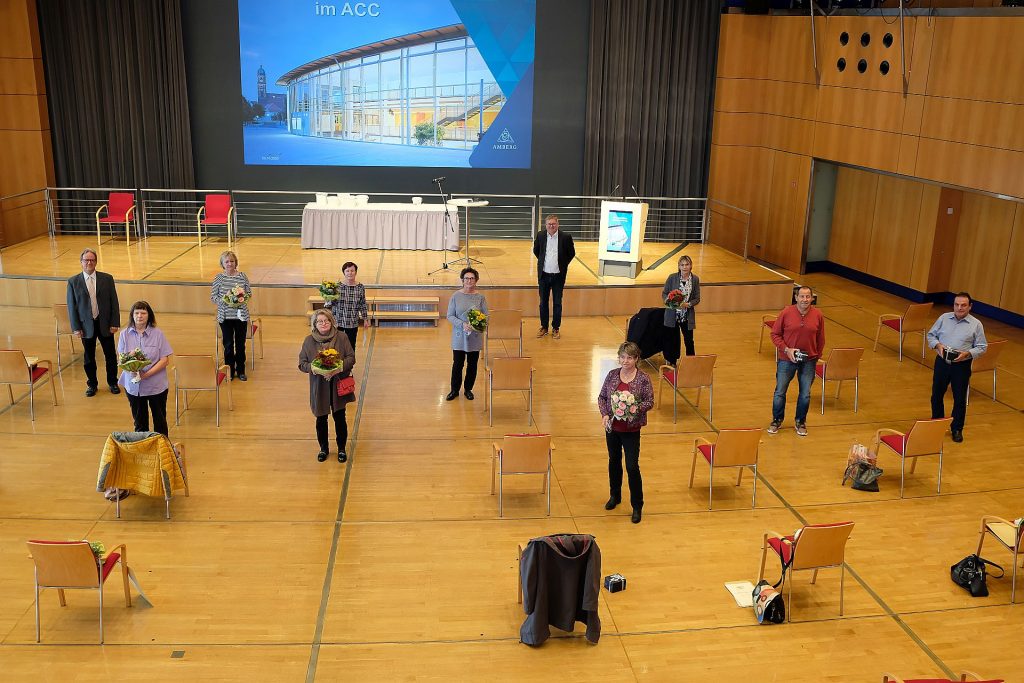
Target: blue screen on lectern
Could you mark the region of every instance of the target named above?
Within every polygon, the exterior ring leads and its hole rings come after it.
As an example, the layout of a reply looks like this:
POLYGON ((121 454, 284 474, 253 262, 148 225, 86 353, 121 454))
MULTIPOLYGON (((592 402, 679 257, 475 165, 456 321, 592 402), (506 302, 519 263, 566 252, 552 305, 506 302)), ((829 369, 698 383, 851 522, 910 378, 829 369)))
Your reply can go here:
POLYGON ((606 250, 610 252, 629 253, 631 248, 634 215, 632 211, 616 210, 609 210, 607 243, 606 250))
POLYGON ((536 0, 377 0, 353 2, 238 0, 242 96, 241 119, 245 164, 282 165, 531 168, 536 0))

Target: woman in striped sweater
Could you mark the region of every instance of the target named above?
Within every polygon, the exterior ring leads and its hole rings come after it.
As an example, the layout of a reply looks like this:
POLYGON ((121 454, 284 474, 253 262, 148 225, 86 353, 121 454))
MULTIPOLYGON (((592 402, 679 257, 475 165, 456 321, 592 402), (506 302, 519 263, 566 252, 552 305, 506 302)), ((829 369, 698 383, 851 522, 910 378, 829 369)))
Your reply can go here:
POLYGON ((245 345, 250 316, 247 304, 243 302, 238 305, 230 305, 223 300, 236 286, 242 288, 247 299, 251 294, 250 282, 245 274, 237 270, 238 260, 237 255, 232 251, 224 251, 219 258, 223 271, 215 276, 211 288, 211 301, 217 305, 217 321, 221 328, 224 351, 224 361, 231 369, 231 379, 237 378, 246 382, 245 365, 245 345))

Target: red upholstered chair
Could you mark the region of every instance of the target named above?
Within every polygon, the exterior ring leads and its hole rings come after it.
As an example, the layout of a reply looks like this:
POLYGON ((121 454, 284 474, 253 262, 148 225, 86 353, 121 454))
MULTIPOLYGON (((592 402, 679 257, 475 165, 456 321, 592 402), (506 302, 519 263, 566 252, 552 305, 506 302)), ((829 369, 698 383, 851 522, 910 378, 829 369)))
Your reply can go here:
POLYGON ((13 385, 27 385, 29 391, 31 420, 34 420, 34 386, 49 374, 54 406, 58 405, 55 386, 55 379, 52 373, 52 363, 48 360, 41 360, 33 357, 30 361, 21 350, 0 350, 0 384, 7 384, 8 388, 10 403, 14 405, 13 385))
MULTIPOLYGON (((989 341, 986 352, 976 359, 972 361, 972 366, 971 371, 972 377, 976 374, 983 372, 992 372, 992 400, 996 401, 997 377, 997 362, 1001 353, 1006 347, 1008 340, 1004 339, 996 341, 989 341)), ((968 384, 967 399, 969 405, 971 387, 968 384)))
POLYGON ((101 239, 101 223, 110 225, 119 224, 125 225, 126 242, 130 247, 130 234, 132 221, 134 222, 137 235, 141 238, 137 218, 135 214, 136 205, 134 193, 118 192, 110 192, 108 198, 108 202, 97 209, 95 216, 98 243, 101 239), (105 217, 100 216, 105 208, 107 212, 105 217))
POLYGON ((880 429, 876 432, 874 444, 877 453, 881 443, 901 457, 901 480, 900 497, 903 498, 905 475, 905 463, 908 458, 912 459, 911 474, 915 471, 918 457, 937 455, 939 459, 937 493, 941 493, 941 473, 944 438, 953 418, 934 419, 917 421, 909 432, 905 433, 886 428, 880 429))
POLYGON ((761 353, 762 349, 764 335, 766 331, 770 332, 772 329, 778 316, 775 313, 770 315, 763 315, 761 321, 758 352, 761 353))
POLYGON ((203 227, 210 225, 225 225, 227 232, 228 247, 231 247, 233 239, 233 224, 234 208, 232 204, 230 195, 222 194, 210 194, 206 196, 204 205, 196 213, 197 227, 197 237, 201 246, 202 240, 203 227))
POLYGON ((174 360, 175 400, 176 424, 178 426, 181 412, 188 409, 188 391, 211 391, 215 392, 216 412, 216 424, 219 428, 220 404, 220 390, 223 383, 227 388, 229 409, 233 410, 233 402, 229 378, 230 368, 226 365, 222 364, 218 366, 213 356, 197 355, 176 355, 174 360), (179 392, 184 394, 185 409, 179 412, 179 392))
POLYGON ((825 387, 827 381, 833 380, 838 382, 836 397, 838 401, 842 381, 852 379, 855 383, 854 413, 858 411, 859 389, 859 364, 864 352, 864 348, 838 348, 832 350, 827 360, 818 362, 815 368, 815 374, 822 380, 821 413, 824 414, 825 398, 825 387))
POLYGON ((978 683, 1004 683, 1004 679, 982 679, 978 674, 968 671, 963 671, 958 679, 950 679, 944 678, 938 679, 934 678, 912 679, 907 679, 901 678, 889 673, 883 674, 883 683, 962 683, 970 681, 978 683))
POLYGON ((697 437, 694 442, 693 458, 688 486, 692 489, 698 452, 710 466, 709 477, 708 508, 712 510, 712 497, 713 473, 716 468, 737 468, 738 472, 736 486, 740 486, 744 468, 751 467, 753 475, 752 496, 752 509, 756 504, 757 464, 762 428, 749 428, 745 429, 721 429, 715 444, 701 437, 697 437))
MULTIPOLYGON (((981 521, 980 535, 977 553, 980 557, 985 539, 989 534, 1008 551, 1012 553, 1013 568, 1011 590, 1011 603, 1015 603, 1015 593, 1018 559, 1024 557, 1024 523, 1015 523, 997 516, 985 515, 981 521)), ((1024 558, 1021 562, 1024 567, 1024 558)))
POLYGON ((759 580, 764 578, 766 559, 769 549, 784 563, 788 564, 789 578, 783 577, 784 583, 789 583, 789 592, 787 618, 791 621, 793 609, 792 592, 793 572, 801 570, 813 570, 811 584, 815 583, 818 569, 836 567, 841 568, 839 614, 842 617, 844 608, 845 550, 846 544, 854 526, 853 522, 807 525, 794 535, 786 536, 770 531, 764 533, 761 565, 759 580))
POLYGON ((132 607, 129 586, 130 570, 127 564, 125 544, 120 545, 98 561, 87 541, 49 541, 33 540, 26 543, 35 565, 35 596, 36 642, 40 642, 40 609, 39 600, 40 588, 56 588, 60 605, 66 608, 65 589, 86 589, 97 590, 99 595, 99 619, 100 643, 103 644, 103 586, 116 564, 120 563, 125 597, 125 607, 132 607))
POLYGON ((659 369, 658 405, 660 406, 662 390, 666 383, 672 388, 673 396, 673 423, 677 418, 677 412, 678 390, 686 388, 698 388, 695 406, 699 409, 701 389, 705 387, 709 387, 709 421, 713 421, 713 372, 717 359, 716 355, 681 356, 675 365, 662 365, 659 369))
POLYGON ((926 333, 933 323, 932 308, 934 304, 929 303, 911 304, 903 314, 884 314, 880 316, 873 351, 877 351, 878 339, 884 326, 897 332, 899 336, 899 361, 902 362, 902 352, 905 335, 909 333, 920 333, 922 337, 922 358, 925 358, 926 349, 925 342, 926 333))

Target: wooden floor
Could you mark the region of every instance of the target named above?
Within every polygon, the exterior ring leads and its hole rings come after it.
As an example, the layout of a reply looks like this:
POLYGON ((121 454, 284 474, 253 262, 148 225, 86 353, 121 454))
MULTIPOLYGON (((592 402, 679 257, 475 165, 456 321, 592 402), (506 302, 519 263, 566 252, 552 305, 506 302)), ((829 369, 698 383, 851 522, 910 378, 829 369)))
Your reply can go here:
MULTIPOLYGON (((906 302, 830 275, 811 275, 827 324, 828 347, 865 346, 859 412, 854 413, 850 385, 819 414, 820 387, 815 383, 806 439, 792 431, 793 386, 784 430, 763 442, 756 510, 749 509, 751 483, 715 485, 715 511, 707 512, 707 470, 699 465, 694 489, 687 488, 692 440, 724 428, 768 425, 775 366, 769 349, 757 354, 760 311, 703 314, 696 335, 698 353, 717 353, 714 424, 707 421, 707 396, 682 395, 678 423, 666 404, 653 411, 641 445, 646 504, 642 524, 630 525, 628 505, 607 513, 606 457, 595 397, 624 332, 620 318, 569 318, 562 323, 563 339, 525 339, 537 371, 533 426, 556 439, 550 518, 535 481, 506 481, 505 518, 499 520, 489 485, 491 440, 527 429, 526 397, 509 394, 495 400, 495 426, 488 428, 482 377, 474 401, 444 402, 449 364, 448 328, 382 328, 360 333, 356 368, 360 401, 349 409, 350 464, 318 463, 305 377, 295 369, 304 317, 264 317, 266 352, 247 382, 233 384, 235 405, 215 428, 211 396, 197 398, 171 435, 188 446, 192 496, 172 500, 172 520, 164 521, 162 501, 133 496, 122 504, 122 520, 93 488, 105 435, 131 426, 126 399, 103 392, 87 400, 80 355, 66 361, 57 386, 62 405, 51 407, 46 386, 37 395, 34 424, 24 397, 0 413, 0 656, 4 680, 252 680, 879 681, 883 671, 928 678, 966 669, 1021 682, 1024 605, 1009 605, 1010 579, 990 580, 990 597, 974 599, 949 581, 949 566, 974 549, 981 514, 1024 515, 1024 332, 986 321, 989 338, 1011 338, 1000 369, 998 402, 991 399, 989 375, 975 377, 963 444, 947 443, 942 496, 935 497, 936 464, 925 459, 907 482, 906 500, 898 499, 899 462, 883 454, 880 494, 862 493, 839 486, 848 448, 883 426, 904 429, 927 415, 931 373, 907 341, 905 359, 898 364, 892 333, 871 353, 878 314, 904 309, 906 302), (516 602, 516 544, 550 532, 594 533, 603 553, 603 573, 624 573, 628 591, 601 595, 602 639, 590 647, 578 628, 534 650, 517 642, 523 612, 516 602), (847 554, 846 615, 838 617, 839 571, 822 571, 815 586, 796 576, 792 625, 758 626, 750 609, 737 608, 722 583, 756 579, 763 530, 791 532, 802 523, 855 520, 847 554), (96 596, 72 593, 62 609, 52 591, 42 593, 42 646, 34 643, 32 567, 23 542, 32 538, 101 540, 109 546, 126 542, 131 563, 153 605, 123 608, 115 581, 106 591, 106 646, 96 646, 96 596)), ((0 307, 0 331, 7 347, 55 359, 49 309, 0 307)), ((159 318, 176 353, 208 353, 212 344, 209 316, 171 314, 159 318)), ((987 544, 986 556, 1008 567, 1010 555, 987 544)), ((217 248, 206 253, 202 274, 209 277, 217 248)))

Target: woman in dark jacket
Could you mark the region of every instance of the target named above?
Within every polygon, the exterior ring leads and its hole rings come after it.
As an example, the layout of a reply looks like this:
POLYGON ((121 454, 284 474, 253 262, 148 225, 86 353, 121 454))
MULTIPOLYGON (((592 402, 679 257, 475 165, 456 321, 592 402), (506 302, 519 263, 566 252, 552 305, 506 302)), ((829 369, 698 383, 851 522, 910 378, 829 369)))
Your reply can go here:
POLYGON ((338 461, 344 463, 347 459, 346 451, 347 429, 345 405, 355 400, 353 392, 343 397, 338 395, 338 384, 340 380, 351 376, 355 360, 354 351, 346 334, 336 328, 334 317, 328 309, 318 309, 311 322, 311 333, 304 341, 300 350, 298 367, 301 371, 309 374, 310 402, 311 411, 316 418, 316 432, 320 450, 317 456, 319 463, 327 460, 329 447, 328 434, 328 415, 333 415, 338 449, 338 461), (325 349, 337 350, 342 362, 337 371, 329 376, 315 374, 310 363, 325 349))
MULTIPOLYGON (((667 301, 668 294, 674 290, 680 290, 684 297, 684 302, 679 309, 666 308, 664 315, 664 326, 669 327, 678 327, 682 333, 685 346, 685 352, 687 356, 695 355, 693 331, 695 327, 695 308, 700 302, 700 285, 699 278, 692 272, 692 261, 690 257, 684 254, 678 259, 678 266, 679 272, 671 275, 666 280, 662 294, 663 301, 667 301)), ((666 359, 673 363, 677 359, 666 359)))

